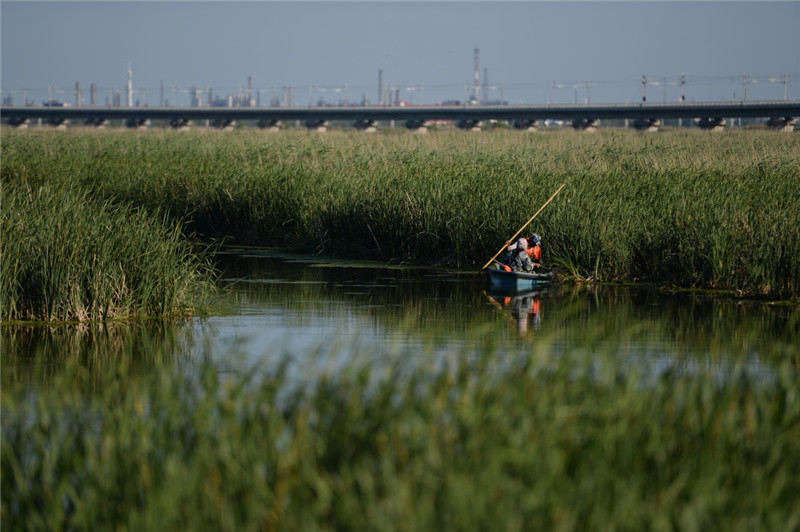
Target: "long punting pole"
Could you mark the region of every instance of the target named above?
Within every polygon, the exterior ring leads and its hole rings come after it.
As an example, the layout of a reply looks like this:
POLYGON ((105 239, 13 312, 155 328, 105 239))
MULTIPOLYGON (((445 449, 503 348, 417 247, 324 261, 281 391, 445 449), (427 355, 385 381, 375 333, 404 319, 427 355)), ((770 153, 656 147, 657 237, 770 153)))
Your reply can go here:
MULTIPOLYGON (((526 223, 508 240, 513 241, 542 211, 555 197, 564 187, 566 183, 563 183, 558 189, 526 223)), ((488 267, 506 248, 506 246, 503 246, 479 271, 482 271, 488 267)))

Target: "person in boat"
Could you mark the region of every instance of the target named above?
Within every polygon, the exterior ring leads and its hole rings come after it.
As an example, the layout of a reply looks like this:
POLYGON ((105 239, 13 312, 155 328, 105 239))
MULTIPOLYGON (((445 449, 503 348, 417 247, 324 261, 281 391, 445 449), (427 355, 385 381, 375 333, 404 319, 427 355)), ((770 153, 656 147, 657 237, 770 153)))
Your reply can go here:
POLYGON ((508 253, 507 257, 506 270, 530 272, 536 268, 528 252, 529 247, 527 238, 521 238, 513 243, 507 243, 507 249, 508 253))
POLYGON ((538 234, 534 233, 528 238, 521 238, 513 243, 507 241, 507 251, 504 258, 503 263, 507 271, 521 271, 530 272, 541 267, 541 259, 542 253, 541 238, 538 234))
POLYGON ((542 248, 541 236, 533 232, 528 239, 528 254, 535 268, 541 268, 542 248))

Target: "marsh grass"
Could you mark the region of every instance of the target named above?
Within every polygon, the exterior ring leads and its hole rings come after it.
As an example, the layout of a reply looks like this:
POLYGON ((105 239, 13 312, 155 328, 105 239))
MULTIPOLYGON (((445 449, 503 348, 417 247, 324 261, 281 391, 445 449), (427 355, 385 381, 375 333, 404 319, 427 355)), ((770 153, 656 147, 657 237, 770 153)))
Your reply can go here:
POLYGON ((285 377, 291 360, 264 368, 227 368, 224 374, 212 364, 171 365, 134 377, 124 367, 127 356, 88 394, 76 392, 77 364, 55 376, 50 386, 28 396, 23 385, 2 387, 2 529, 110 529, 423 530, 462 529, 544 530, 673 529, 691 530, 796 529, 800 524, 796 495, 800 489, 800 382, 790 359, 798 360, 797 345, 788 346, 789 360, 776 355, 772 372, 755 371, 747 362, 693 367, 622 363, 610 350, 558 352, 551 338, 542 337, 529 355, 507 359, 490 345, 410 367, 407 357, 399 356, 394 364, 363 363, 298 386, 285 377))
POLYGON ((3 185, 0 296, 3 302, 2 320, 97 321, 137 316, 180 317, 198 313, 213 289, 210 264, 195 251, 185 238, 180 225, 144 208, 135 208, 96 197, 80 187, 73 191, 64 183, 46 183, 33 187, 26 183, 7 181, 3 185))
POLYGON ((3 180, 53 180, 95 190, 104 197, 166 212, 206 238, 241 244, 279 246, 298 251, 389 261, 431 263, 470 268, 484 264, 563 182, 568 185, 529 229, 543 234, 547 261, 575 278, 614 281, 649 281, 686 287, 717 288, 778 297, 797 295, 800 284, 800 174, 800 136, 764 131, 730 131, 718 136, 699 131, 666 131, 653 136, 611 129, 593 135, 567 131, 527 134, 499 130, 484 134, 445 131, 425 136, 406 134, 361 135, 354 132, 334 132, 319 136, 290 130, 274 136, 248 130, 223 135, 210 132, 84 133, 14 132, 3 136, 3 180))

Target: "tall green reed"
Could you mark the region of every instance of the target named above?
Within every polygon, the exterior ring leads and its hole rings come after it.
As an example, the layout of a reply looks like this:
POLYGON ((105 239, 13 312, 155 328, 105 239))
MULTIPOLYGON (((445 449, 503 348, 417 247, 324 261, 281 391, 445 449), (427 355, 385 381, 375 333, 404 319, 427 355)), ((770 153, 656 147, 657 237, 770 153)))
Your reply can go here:
POLYGON ((732 289, 775 296, 796 295, 799 287, 800 211, 792 206, 800 203, 798 137, 766 131, 731 131, 719 136, 697 131, 670 131, 652 135, 613 130, 590 135, 564 131, 531 135, 502 130, 480 135, 441 131, 431 135, 360 135, 351 131, 314 135, 292 131, 270 136, 257 132, 171 134, 167 132, 49 135, 42 133, 15 133, 4 138, 3 173, 79 182, 110 198, 164 210, 207 238, 344 256, 471 267, 484 263, 564 181, 568 186, 529 228, 544 235, 547 261, 577 277, 616 281, 641 280, 696 287, 732 289))
POLYGON ((85 190, 68 188, 65 183, 43 184, 35 188, 23 183, 4 180, 3 192, 0 295, 3 302, 3 320, 87 321, 136 316, 184 316, 198 311, 212 290, 210 265, 202 259, 186 240, 179 225, 158 214, 97 198, 85 190))

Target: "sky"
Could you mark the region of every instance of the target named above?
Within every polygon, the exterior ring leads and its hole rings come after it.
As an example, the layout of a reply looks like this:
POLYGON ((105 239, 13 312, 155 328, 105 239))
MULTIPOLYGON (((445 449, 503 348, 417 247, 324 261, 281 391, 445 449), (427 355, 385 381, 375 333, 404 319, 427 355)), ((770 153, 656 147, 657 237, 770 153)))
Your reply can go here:
POLYGON ((267 1, 75 1, 1 0, 0 5, 0 83, 3 98, 40 103, 50 97, 74 104, 76 82, 81 84, 87 104, 89 85, 97 84, 99 105, 114 91, 124 91, 130 63, 135 99, 140 105, 187 104, 189 88, 197 87, 218 97, 245 93, 251 78, 254 99, 266 106, 274 96, 304 106, 321 101, 333 104, 341 101, 379 103, 379 78, 411 104, 432 104, 474 96, 475 52, 478 48, 479 98, 486 83, 489 100, 503 100, 512 104, 623 103, 641 101, 643 89, 648 102, 678 102, 682 89, 686 101, 728 101, 736 99, 769 100, 800 99, 800 1, 556 1, 267 1))

